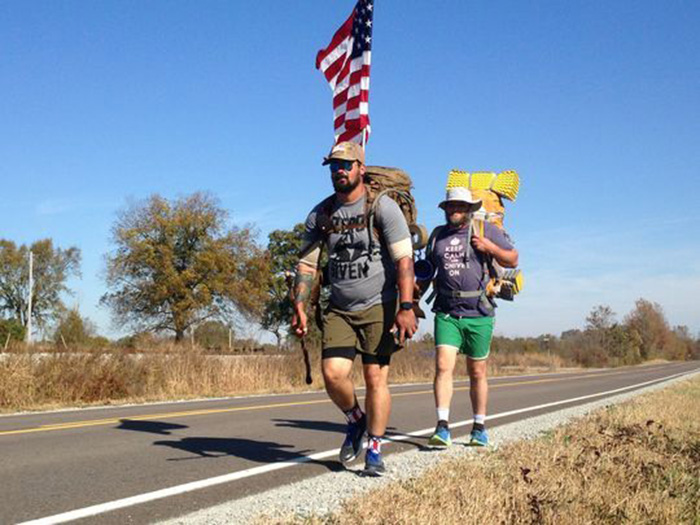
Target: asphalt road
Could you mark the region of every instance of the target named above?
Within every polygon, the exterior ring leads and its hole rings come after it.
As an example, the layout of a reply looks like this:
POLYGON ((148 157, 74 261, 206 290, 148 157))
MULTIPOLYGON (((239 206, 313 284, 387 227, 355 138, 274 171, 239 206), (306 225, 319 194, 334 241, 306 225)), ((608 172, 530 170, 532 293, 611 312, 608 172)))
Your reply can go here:
MULTIPOLYGON (((45 524, 78 519, 85 523, 147 523, 218 504, 342 467, 335 459, 344 433, 343 417, 322 392, 80 410, 0 417, 0 523, 17 523, 46 517, 45 524)), ((612 395, 700 369, 700 362, 687 362, 595 371, 492 378, 488 426, 492 427, 612 395)), ((383 448, 388 455, 387 466, 391 468, 391 454, 407 448, 424 446, 435 419, 431 385, 392 386, 393 406, 389 436, 396 440, 383 448)), ((456 384, 451 420, 466 422, 455 432, 458 436, 468 431, 469 408, 467 386, 464 382, 456 384)))

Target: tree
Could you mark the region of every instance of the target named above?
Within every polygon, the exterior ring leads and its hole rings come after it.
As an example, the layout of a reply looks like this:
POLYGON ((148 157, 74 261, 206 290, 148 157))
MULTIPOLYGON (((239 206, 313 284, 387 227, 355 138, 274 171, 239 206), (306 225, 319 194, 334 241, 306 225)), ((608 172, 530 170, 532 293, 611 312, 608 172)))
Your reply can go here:
POLYGON ((15 319, 0 319, 0 352, 12 341, 16 342, 24 340, 26 329, 15 319))
POLYGON ((56 344, 73 345, 84 345, 90 342, 96 331, 94 324, 81 316, 77 309, 71 309, 66 311, 61 315, 54 334, 54 341, 56 344))
POLYGON ((598 305, 592 309, 586 320, 586 330, 596 331, 597 330, 604 330, 612 327, 615 322, 616 315, 610 307, 606 305, 598 305))
POLYGON ((635 308, 626 316, 625 323, 628 328, 636 331, 639 335, 641 339, 641 346, 640 351, 642 359, 650 359, 658 357, 662 357, 670 339, 670 328, 660 305, 640 298, 635 303, 635 308))
POLYGON ((54 246, 51 238, 34 242, 31 246, 22 245, 17 247, 14 242, 7 240, 0 240, 0 310, 26 328, 28 320, 27 314, 29 291, 29 271, 28 264, 29 252, 33 252, 33 276, 34 282, 32 298, 32 318, 40 328, 57 318, 65 308, 61 298, 62 294, 71 292, 66 285, 67 279, 72 276, 78 276, 81 256, 79 248, 73 247, 62 249, 54 246))
POLYGON ((586 319, 586 325, 585 336, 581 343, 587 346, 586 351, 599 357, 600 364, 609 362, 613 365, 635 364, 641 360, 641 339, 637 331, 631 326, 618 324, 615 320, 616 315, 609 306, 600 305, 594 307, 586 319))
POLYGON ((270 233, 267 251, 270 264, 269 268, 270 274, 268 283, 267 296, 260 326, 276 335, 278 349, 281 345, 282 339, 285 332, 284 328, 291 323, 292 311, 292 305, 289 294, 289 285, 285 273, 293 271, 296 266, 304 232, 304 225, 300 223, 291 230, 276 230, 270 233))
POLYGON ((229 227, 227 214, 212 196, 202 193, 195 193, 171 202, 155 194, 143 202, 131 205, 121 212, 111 232, 116 251, 107 256, 107 284, 110 291, 102 297, 102 302, 110 307, 117 322, 142 330, 174 332, 176 341, 182 341, 186 330, 211 318, 230 319, 239 314, 250 318, 260 314, 265 297, 268 263, 263 251, 256 243, 251 228, 229 227))
POLYGON ((209 320, 199 325, 195 328, 194 337, 198 345, 208 349, 220 349, 228 347, 229 341, 230 327, 219 321, 213 320, 209 320))
POLYGON ((679 360, 692 359, 694 341, 689 329, 687 326, 682 325, 680 326, 675 326, 672 330, 669 338, 668 349, 665 356, 670 359, 675 359, 679 360))
POLYGON ((593 308, 586 319, 585 334, 589 344, 599 352, 607 357, 610 355, 611 339, 611 334, 612 330, 615 325, 615 319, 616 315, 610 307, 606 305, 598 305, 593 308))

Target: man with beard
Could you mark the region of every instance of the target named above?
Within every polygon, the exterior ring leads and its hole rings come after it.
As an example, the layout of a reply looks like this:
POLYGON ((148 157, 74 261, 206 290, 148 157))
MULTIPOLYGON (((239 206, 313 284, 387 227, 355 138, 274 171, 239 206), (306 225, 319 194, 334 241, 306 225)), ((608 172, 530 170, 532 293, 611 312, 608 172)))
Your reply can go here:
MULTIPOLYGON (((494 305, 484 292, 489 278, 488 264, 490 258, 504 267, 517 267, 518 254, 501 229, 486 221, 479 221, 483 226, 482 233, 471 215, 481 207, 481 200, 475 199, 469 189, 462 187, 448 189, 446 199, 438 205, 445 213, 446 225, 436 228, 429 241, 428 256, 435 278, 433 285, 437 295, 433 309, 435 316, 436 370, 434 392, 438 422, 435 432, 428 442, 432 446, 445 447, 450 445, 449 413, 453 389, 453 373, 458 353, 466 355, 467 370, 470 380, 470 396, 474 419, 469 444, 475 446, 488 446, 488 436, 485 427, 488 388, 486 376, 486 360, 489 354, 494 325, 494 305)), ((417 284, 424 290, 430 283, 432 275, 417 284)))
POLYGON ((414 281, 412 241, 405 218, 396 202, 384 195, 375 205, 375 230, 369 231, 367 224, 367 205, 368 191, 364 183, 365 165, 364 152, 360 145, 342 141, 333 148, 322 164, 329 165, 335 193, 314 208, 306 220, 306 230, 296 277, 293 326, 297 335, 303 337, 307 331, 306 306, 317 269, 322 245, 328 246, 329 274, 331 288, 330 303, 323 316, 322 336, 322 371, 328 396, 345 414, 347 421, 346 437, 340 450, 340 461, 346 464, 358 457, 362 449, 363 435, 369 433, 364 473, 371 476, 381 476, 385 471, 381 453, 381 441, 386 429, 391 407, 388 378, 391 355, 400 348, 406 337, 410 338, 418 328, 412 307, 414 281), (359 406, 350 374, 355 356, 360 352, 366 388, 365 413, 359 406), (399 297, 399 307, 397 311, 397 290, 399 297))

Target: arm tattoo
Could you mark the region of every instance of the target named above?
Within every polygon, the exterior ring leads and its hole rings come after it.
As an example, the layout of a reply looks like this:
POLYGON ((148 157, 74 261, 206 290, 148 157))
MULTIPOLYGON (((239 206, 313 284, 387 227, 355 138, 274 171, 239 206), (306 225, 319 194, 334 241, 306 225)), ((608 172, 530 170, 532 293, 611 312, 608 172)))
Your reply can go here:
POLYGON ((309 298, 314 279, 314 275, 306 273, 298 272, 295 279, 294 291, 295 289, 294 300, 295 304, 306 303, 309 298))

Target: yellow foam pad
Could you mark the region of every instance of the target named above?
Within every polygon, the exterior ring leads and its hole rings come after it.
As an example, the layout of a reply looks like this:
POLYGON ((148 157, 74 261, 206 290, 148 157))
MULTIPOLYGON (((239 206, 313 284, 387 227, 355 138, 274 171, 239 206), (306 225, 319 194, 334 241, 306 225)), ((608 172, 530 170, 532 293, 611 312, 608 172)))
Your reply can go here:
POLYGON ((502 197, 512 201, 516 200, 520 185, 519 176, 515 170, 507 170, 502 172, 497 175, 493 172, 474 172, 470 174, 469 172, 457 170, 453 170, 449 173, 446 189, 457 187, 465 187, 471 190, 473 189, 482 190, 490 189, 502 197))

